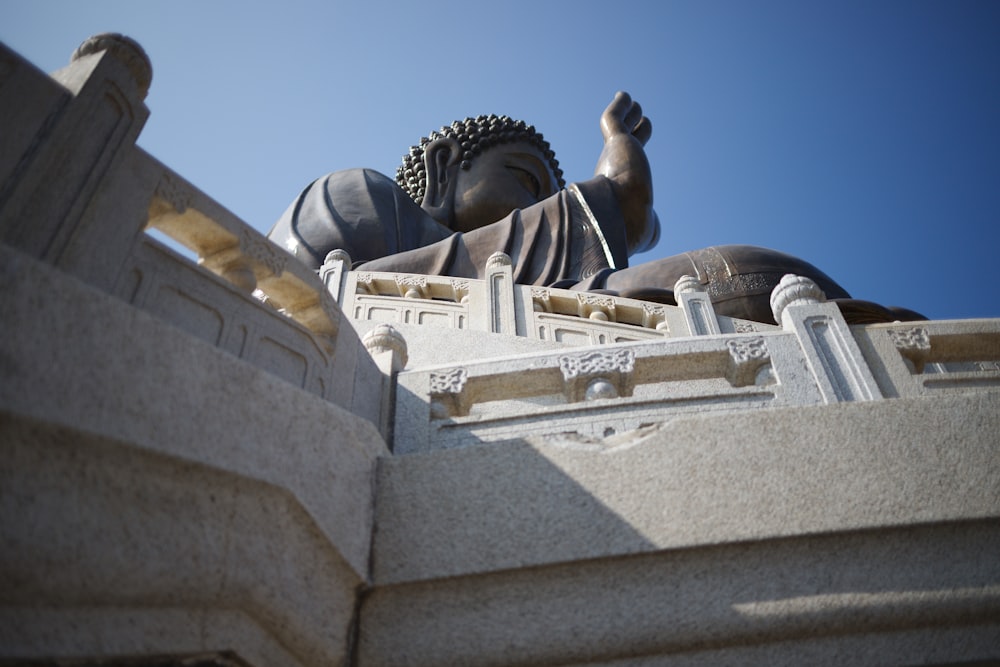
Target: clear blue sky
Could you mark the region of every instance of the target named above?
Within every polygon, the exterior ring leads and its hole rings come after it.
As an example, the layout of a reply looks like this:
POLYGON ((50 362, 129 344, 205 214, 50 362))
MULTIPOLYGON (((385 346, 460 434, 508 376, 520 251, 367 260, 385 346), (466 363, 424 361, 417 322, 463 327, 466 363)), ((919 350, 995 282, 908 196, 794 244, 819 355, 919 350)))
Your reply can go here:
POLYGON ((140 41, 153 62, 153 83, 147 102, 152 114, 138 143, 248 222, 265 232, 307 182, 329 171, 365 165, 393 175, 399 156, 422 135, 457 118, 491 112, 519 117, 535 125, 551 141, 570 181, 589 178, 600 149, 599 115, 618 88, 640 100, 655 129, 647 150, 654 174, 655 204, 664 229, 660 246, 632 263, 715 244, 748 243, 773 247, 811 260, 859 298, 913 308, 935 318, 1000 317, 1000 280, 996 277, 1000 216, 1000 2, 711 2, 592 2, 547 0, 491 2, 296 2, 0 0, 0 39, 46 71, 58 69, 82 40, 97 32, 120 31, 140 41))

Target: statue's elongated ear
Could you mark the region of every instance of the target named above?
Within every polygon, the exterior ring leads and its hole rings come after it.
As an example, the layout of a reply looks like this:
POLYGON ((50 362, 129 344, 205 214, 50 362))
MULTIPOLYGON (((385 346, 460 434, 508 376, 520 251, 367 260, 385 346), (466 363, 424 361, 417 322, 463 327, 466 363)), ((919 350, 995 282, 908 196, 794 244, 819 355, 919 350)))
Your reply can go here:
POLYGON ((462 151, 457 141, 453 138, 443 137, 428 143, 424 150, 424 163, 427 179, 424 198, 421 207, 440 223, 451 226, 453 214, 453 202, 455 191, 455 179, 460 168, 462 151))

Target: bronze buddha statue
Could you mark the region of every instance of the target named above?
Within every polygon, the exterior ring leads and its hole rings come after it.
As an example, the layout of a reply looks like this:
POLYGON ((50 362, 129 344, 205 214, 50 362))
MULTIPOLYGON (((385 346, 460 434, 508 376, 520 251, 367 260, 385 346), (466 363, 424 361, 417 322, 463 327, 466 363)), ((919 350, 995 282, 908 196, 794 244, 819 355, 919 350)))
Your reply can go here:
POLYGON ((457 121, 422 139, 404 158, 394 181, 373 170, 357 169, 335 172, 308 185, 268 234, 311 268, 318 269, 329 250, 342 249, 367 270, 481 278, 488 257, 499 250, 512 257, 515 282, 600 292, 673 304, 672 286, 682 275, 692 275, 705 286, 719 314, 773 323, 769 302, 770 292, 787 272, 808 277, 817 283, 829 299, 836 300, 850 323, 921 319, 920 314, 852 299, 837 283, 808 262, 776 251, 744 245, 710 247, 628 267, 628 256, 652 248, 659 238, 660 224, 654 211, 650 168, 644 149, 653 129, 638 103, 620 91, 600 117, 604 145, 592 179, 567 185, 548 142, 531 126, 505 116, 483 116, 457 121))

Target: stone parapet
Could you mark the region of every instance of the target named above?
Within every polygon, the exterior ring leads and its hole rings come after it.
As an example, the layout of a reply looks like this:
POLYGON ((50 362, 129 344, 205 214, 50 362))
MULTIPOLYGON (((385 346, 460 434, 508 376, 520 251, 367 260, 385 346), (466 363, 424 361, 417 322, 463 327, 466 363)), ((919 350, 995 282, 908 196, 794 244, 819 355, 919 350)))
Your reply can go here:
POLYGON ((303 389, 378 422, 382 375, 350 326, 341 331, 341 313, 320 278, 244 222, 134 144, 148 113, 142 101, 151 76, 145 55, 135 42, 114 34, 87 40, 67 67, 49 78, 0 44, 0 107, 5 127, 18 128, 0 135, 0 242, 62 270, 303 389), (157 230, 197 255, 197 265, 145 232, 157 230))
POLYGON ((713 333, 741 333, 778 330, 772 325, 716 315, 705 294, 684 296, 680 307, 613 296, 548 287, 518 285, 504 278, 504 264, 499 262, 489 269, 494 275, 483 280, 380 272, 350 271, 350 258, 342 251, 335 251, 320 270, 333 297, 355 323, 374 322, 441 327, 466 331, 482 331, 522 337, 532 340, 576 346, 674 338, 713 333), (699 322, 710 322, 712 329, 699 330, 699 322), (699 307, 697 316, 690 313, 699 307))
MULTIPOLYGON (((657 342, 623 343, 585 349, 571 348, 415 368, 399 373, 393 452, 402 454, 524 437, 572 433, 585 438, 600 438, 661 424, 684 414, 728 412, 949 393, 967 393, 1000 385, 1000 320, 892 324, 849 327, 834 303, 797 303, 782 309, 783 330, 664 338, 657 342)), ((715 320, 710 303, 703 303, 702 317, 715 320)))
POLYGON ((975 393, 683 416, 662 425, 604 439, 562 434, 388 458, 380 465, 373 574, 375 589, 362 608, 360 664, 601 665, 710 664, 938 664, 996 658, 1000 613, 1000 458, 996 455, 1000 430, 1000 389, 975 393))
POLYGON ((367 584, 373 516, 372 484, 376 459, 388 452, 374 424, 285 382, 18 251, 0 245, 0 321, 5 323, 0 355, 0 520, 5 545, 0 558, 0 659, 173 654, 230 648, 259 665, 335 665, 346 660, 358 592, 367 584))

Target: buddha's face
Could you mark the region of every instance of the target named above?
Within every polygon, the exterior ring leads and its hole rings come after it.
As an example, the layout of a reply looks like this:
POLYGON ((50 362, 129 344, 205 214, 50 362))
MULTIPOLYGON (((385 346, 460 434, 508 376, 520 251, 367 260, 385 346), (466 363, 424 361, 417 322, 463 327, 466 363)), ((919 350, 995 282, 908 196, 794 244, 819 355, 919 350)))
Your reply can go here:
POLYGON ((467 232, 502 219, 515 209, 524 209, 558 192, 558 182, 548 162, 538 148, 527 142, 520 141, 492 146, 473 158, 468 169, 459 169, 455 175, 453 209, 454 214, 453 223, 455 231, 467 232))

